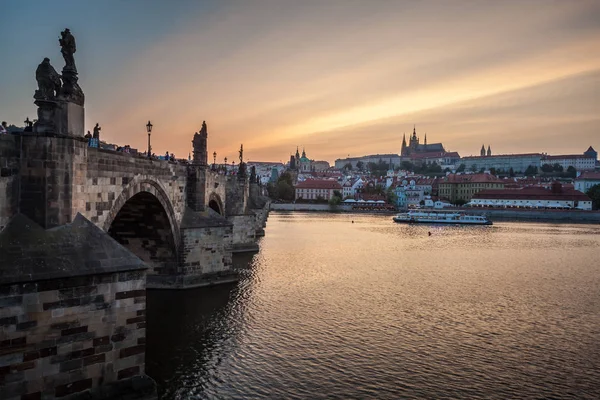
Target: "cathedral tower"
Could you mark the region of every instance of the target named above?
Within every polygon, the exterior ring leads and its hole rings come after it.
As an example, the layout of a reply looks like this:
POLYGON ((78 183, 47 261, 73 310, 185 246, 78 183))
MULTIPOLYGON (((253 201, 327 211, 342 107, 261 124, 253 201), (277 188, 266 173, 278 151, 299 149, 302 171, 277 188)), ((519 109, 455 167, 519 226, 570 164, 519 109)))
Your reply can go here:
POLYGON ((486 152, 485 147, 482 143, 482 147, 480 151, 480 156, 482 156, 482 157, 486 155, 486 152))

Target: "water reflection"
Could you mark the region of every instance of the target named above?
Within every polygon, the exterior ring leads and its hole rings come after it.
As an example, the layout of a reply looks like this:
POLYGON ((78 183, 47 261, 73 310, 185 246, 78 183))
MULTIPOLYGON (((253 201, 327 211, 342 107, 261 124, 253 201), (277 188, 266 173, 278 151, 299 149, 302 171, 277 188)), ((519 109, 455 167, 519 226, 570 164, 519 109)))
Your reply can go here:
POLYGON ((239 284, 186 291, 152 291, 148 293, 147 372, 157 380, 164 399, 209 398, 275 398, 298 399, 335 398, 600 398, 600 350, 598 343, 600 320, 600 269, 596 261, 600 244, 600 227, 596 226, 501 222, 490 227, 416 226, 391 223, 391 218, 364 215, 296 214, 272 214, 258 254, 235 260, 243 275, 239 284))

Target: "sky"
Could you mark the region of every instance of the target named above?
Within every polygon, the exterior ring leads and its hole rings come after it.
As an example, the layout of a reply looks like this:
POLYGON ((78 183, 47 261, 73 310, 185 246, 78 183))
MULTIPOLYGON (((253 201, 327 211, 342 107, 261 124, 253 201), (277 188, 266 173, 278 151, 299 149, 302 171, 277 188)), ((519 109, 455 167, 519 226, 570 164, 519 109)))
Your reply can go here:
POLYGON ((552 154, 580 154, 591 145, 600 151, 600 0, 417 1, 389 0, 303 0, 173 1, 143 0, 65 1, 1 0, 0 47, 0 119, 21 126, 23 119, 37 115, 32 96, 36 88, 35 68, 47 56, 58 72, 64 66, 57 37, 68 26, 78 42, 75 57, 80 84, 86 96, 86 130, 100 123, 102 140, 145 150, 147 143, 146 122, 153 121, 152 146, 157 155, 168 151, 187 158, 194 132, 199 131, 203 120, 207 120, 209 153, 217 152, 217 161, 237 159, 237 151, 243 142, 246 161, 287 161, 298 145, 311 159, 333 161, 338 158, 376 154, 399 153, 403 134, 411 134, 414 125, 420 138, 427 134, 428 143, 442 142, 448 151, 457 151, 462 156, 477 155, 483 143, 495 153, 546 152, 552 154))

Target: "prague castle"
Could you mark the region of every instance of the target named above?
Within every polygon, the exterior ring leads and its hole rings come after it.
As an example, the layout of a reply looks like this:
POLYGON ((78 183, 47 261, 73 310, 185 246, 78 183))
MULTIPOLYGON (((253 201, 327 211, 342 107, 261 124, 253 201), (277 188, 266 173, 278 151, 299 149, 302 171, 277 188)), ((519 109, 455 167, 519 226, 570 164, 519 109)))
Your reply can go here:
POLYGON ((407 144, 405 135, 403 135, 403 139, 402 144, 400 155, 403 157, 409 157, 416 154, 423 153, 446 153, 442 143, 427 144, 427 137, 425 133, 424 144, 420 144, 420 140, 417 136, 416 131, 416 126, 414 126, 412 136, 410 136, 408 146, 407 144))

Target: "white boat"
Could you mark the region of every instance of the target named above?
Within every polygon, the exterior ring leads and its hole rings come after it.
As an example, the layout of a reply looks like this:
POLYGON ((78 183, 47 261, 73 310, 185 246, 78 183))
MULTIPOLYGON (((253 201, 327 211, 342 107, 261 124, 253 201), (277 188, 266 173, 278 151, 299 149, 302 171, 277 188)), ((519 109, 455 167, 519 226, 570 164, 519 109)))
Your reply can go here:
POLYGON ((410 223, 453 224, 482 225, 492 225, 492 222, 487 219, 487 217, 479 215, 472 215, 461 212, 428 211, 427 211, 410 211, 405 213, 401 213, 392 218, 394 221, 400 223, 410 223))

